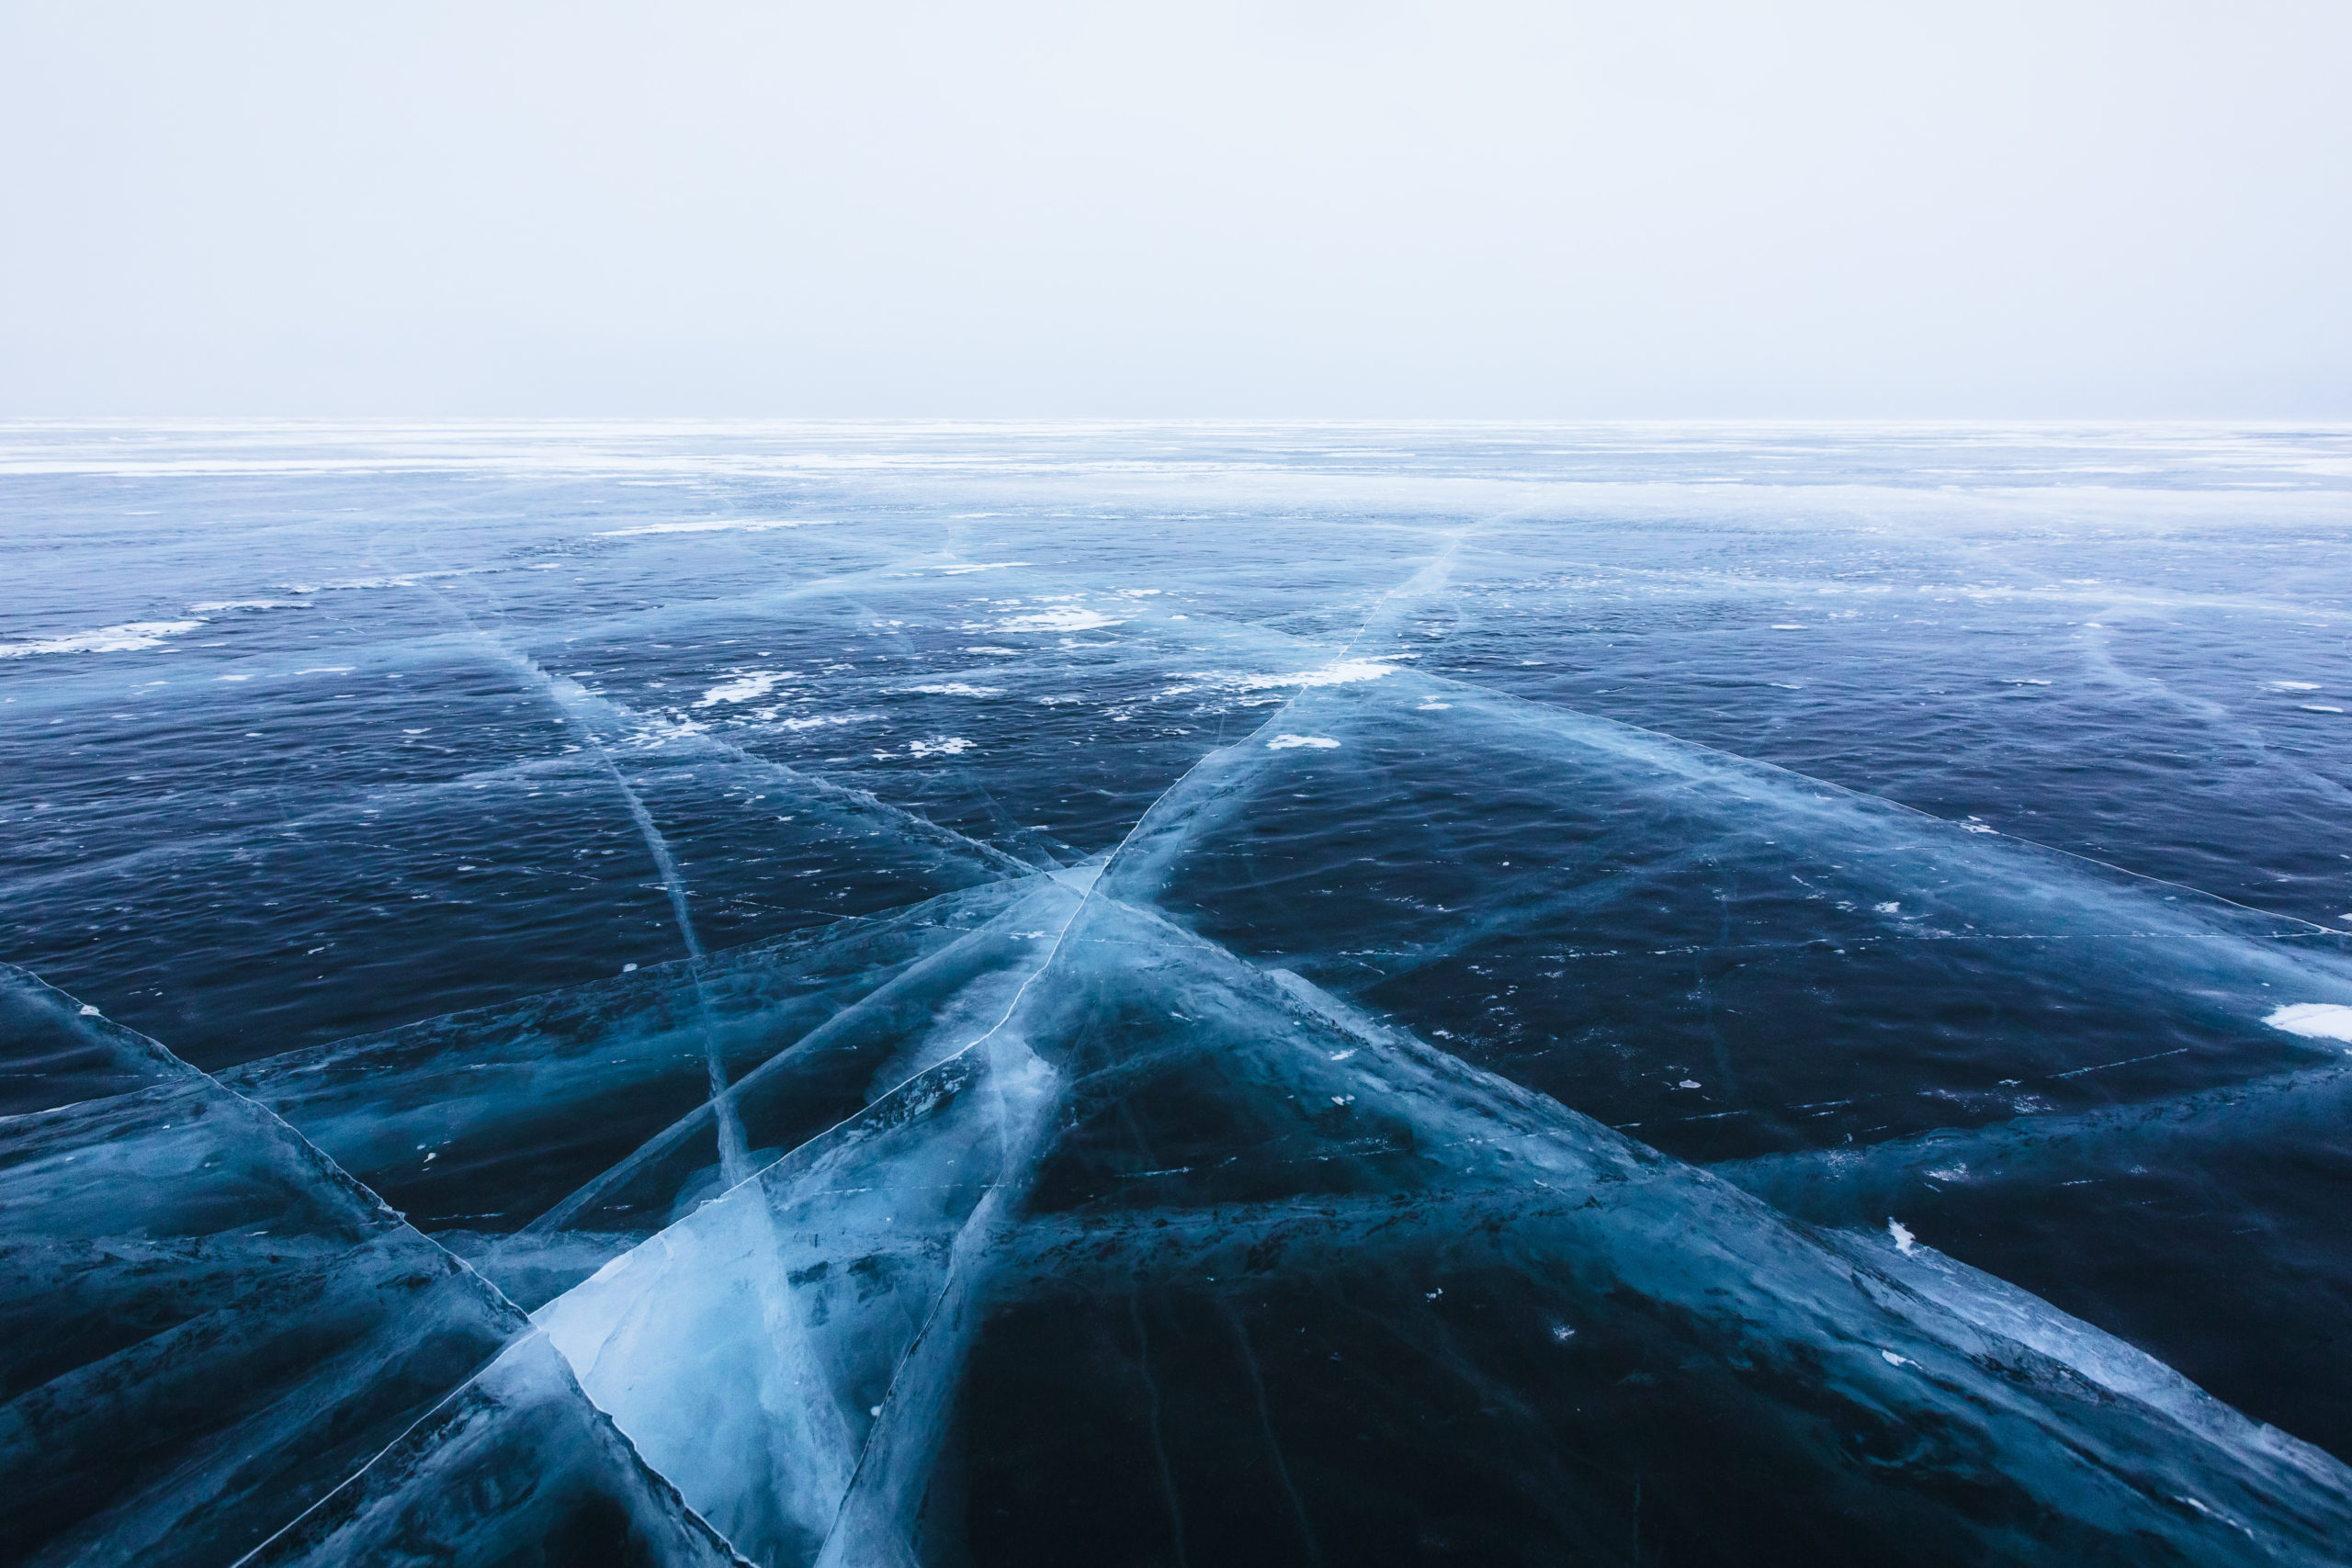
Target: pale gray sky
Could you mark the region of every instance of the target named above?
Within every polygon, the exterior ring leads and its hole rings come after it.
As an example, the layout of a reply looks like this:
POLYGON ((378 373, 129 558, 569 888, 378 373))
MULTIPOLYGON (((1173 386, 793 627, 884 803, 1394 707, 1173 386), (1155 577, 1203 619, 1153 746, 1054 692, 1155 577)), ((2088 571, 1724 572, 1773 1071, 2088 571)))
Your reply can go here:
POLYGON ((1167 3, 364 4, 0 0, 0 413, 1554 416, 1557 415, 2352 416, 2352 2, 1619 0, 1614 4, 1167 3))

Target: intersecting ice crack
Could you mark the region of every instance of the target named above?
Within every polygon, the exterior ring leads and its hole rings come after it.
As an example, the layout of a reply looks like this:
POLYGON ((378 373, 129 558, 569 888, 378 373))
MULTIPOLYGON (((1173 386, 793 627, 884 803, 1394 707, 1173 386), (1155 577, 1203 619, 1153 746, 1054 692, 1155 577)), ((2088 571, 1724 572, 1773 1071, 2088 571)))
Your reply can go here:
MULTIPOLYGON (((1141 983, 1155 1003, 1176 997, 1223 1025, 1158 1043, 1120 1043, 1092 1066, 1067 1047, 1070 1005, 1028 984, 1020 998, 1041 998, 861 1114, 615 1262, 537 1314, 590 1392, 737 1544, 761 1561, 904 1562, 945 1407, 984 1305, 1035 1292, 1260 1277, 1271 1253, 1289 1270, 1328 1269, 1481 1246, 1606 1258, 1623 1286, 1741 1327, 1747 1356, 1778 1356, 1776 1335, 1810 1345, 1816 1314, 1841 1321, 1863 1356, 1838 1359, 1842 1376, 1901 1408, 1927 1400, 1945 1418, 2027 1397, 1981 1371, 1982 1356, 2066 1365, 2148 1414, 2128 1417, 2192 1433, 2195 1483, 2247 1518, 2262 1517, 2251 1488, 2338 1483, 2333 1462, 2247 1424, 2143 1356, 1961 1267, 1928 1258, 1910 1275, 1898 1257, 1804 1239, 1724 1187, 1372 1021, 1293 976, 1266 975, 1091 887, 1072 908, 1060 953, 1093 991, 1141 983), (1374 1174, 1403 1156, 1451 1171, 1451 1188, 1403 1187, 1279 1201, 1115 1205, 1098 1215, 1017 1219, 1047 1148, 1040 1130, 1095 1104, 1128 1101, 1196 1062, 1257 1080, 1285 1101, 1363 1100, 1386 1126, 1304 1126, 1249 1179, 1282 1185, 1338 1157, 1374 1174), (885 1258, 884 1276, 920 1286, 921 1326, 871 1340, 897 1314, 786 1312, 797 1292, 813 1303, 851 1260, 885 1258), (807 1412, 768 1443, 718 1427, 733 1382, 771 1359, 786 1371, 807 1412), (740 1280, 773 1294, 753 1343, 724 1325, 740 1280), (1661 1223, 1708 1240, 1710 1264, 1654 1245, 1661 1223), (1352 1060, 1335 1065, 1331 1039, 1349 1041, 1352 1060), (728 1342, 741 1347, 715 1369, 703 1364, 728 1342)), ((2025 1422, 2094 1449, 2141 1445, 2062 1400, 2025 1422)), ((2107 1482, 2018 1460, 2043 1505, 2079 1514, 2107 1482)), ((2271 1517, 2264 1540, 2283 1547, 2301 1527, 2271 1517)), ((1216 1180, 1155 1168, 1156 1180, 1216 1180)))
MULTIPOLYGON (((997 1137, 1005 1153, 1000 1174, 955 1233, 943 1277, 922 1325, 890 1373, 874 1431, 865 1438, 815 1560, 820 1568, 835 1568, 904 1558, 909 1554, 909 1521, 919 1506, 951 1392, 978 1321, 966 1321, 978 1290, 994 1271, 995 1229, 1017 1205, 1035 1176, 1049 1114, 1058 1099, 1049 1089, 1053 1075, 1025 1041, 1012 1040, 1000 1046, 989 1079, 997 1137), (998 1065, 1007 1050, 1020 1053, 1020 1070, 998 1065), (1017 1075, 1023 1093, 1003 1087, 1017 1075)), ((1041 964, 1023 979, 998 1021, 942 1065, 951 1066, 990 1048, 1012 1024, 1036 980, 1059 962, 1073 926, 1086 914, 1102 874, 1116 863, 1145 819, 1096 865, 1069 875, 1079 895, 1061 920, 1041 964)), ((1366 627, 1393 597, 1441 581, 1459 540, 1435 563, 1375 605, 1366 627)), ((1261 733, 1277 722, 1287 702, 1260 727, 1261 733)), ((1160 796, 1163 801, 1183 787, 1182 777, 1160 796)))
POLYGON ((8 1113, 0 1122, 0 1200, 10 1217, 4 1297, 15 1320, 49 1323, 44 1345, 12 1344, 6 1352, 12 1381, 33 1371, 33 1393, 0 1409, 10 1489, 9 1549, 40 1563, 96 1559, 174 1564, 373 1561, 401 1548, 443 1555, 560 1529, 566 1501, 595 1495, 665 1563, 712 1568, 736 1560, 581 1393, 567 1367, 508 1301, 385 1206, 270 1112, 20 971, 0 965, 0 1036, 8 1045, 8 1113))
MULTIPOLYGON (((920 1330, 892 1372, 881 1408, 883 1425, 864 1442, 816 1560, 820 1568, 843 1568, 907 1555, 910 1519, 919 1506, 952 1387, 976 1324, 964 1321, 976 1288, 975 1276, 989 1270, 995 1247, 991 1230, 1018 1201, 1034 1177, 1054 1095, 1032 1090, 1021 1112, 1011 1108, 1015 1096, 997 1089, 998 1074, 991 1074, 998 1137, 1007 1152, 1002 1172, 956 1234, 943 1281, 920 1330)), ((950 1062, 988 1048, 1012 1024, 1035 981, 1059 960, 1073 925, 1085 914, 1103 872, 1116 864, 1143 819, 1079 883, 1079 897, 1056 930, 1052 947, 1036 971, 1023 978, 1001 1017, 950 1062)), ((1439 561, 1417 574, 1398 593, 1440 582, 1460 542, 1456 539, 1439 561)), ((1023 1075, 1028 1088, 1048 1073, 1024 1043, 1014 1043, 1032 1071, 1023 1075)), ((1286 702, 1259 730, 1269 728, 1291 704, 1286 702)), ((1396 593, 1376 604, 1365 627, 1396 593)), ((1182 787, 1182 777, 1160 796, 1163 801, 1182 787)))
MULTIPOLYGON (((1059 1286, 1075 1278, 1069 1249, 1077 1246, 1101 1265, 1108 1235, 1097 1225, 1065 1235, 1013 1218, 1036 1177, 1049 1111, 1070 1092, 1037 1049, 1056 1032, 1041 1020, 1012 1031, 1039 977, 1069 964, 1072 931, 1093 909, 1098 886, 1114 876, 1124 886, 1147 886, 1207 819, 1201 800, 1235 797, 1265 749, 1243 741, 1205 758, 1161 795, 1099 868, 1088 868, 1077 897, 1055 925, 1052 947, 1022 978, 1001 1013, 982 1032, 885 1093, 867 1112, 802 1145, 801 1153, 776 1163, 598 1272, 594 1279, 541 1309, 540 1319, 571 1357, 587 1384, 708 1512, 763 1560, 842 1563, 904 1560, 944 1410, 979 1311, 978 1298, 1020 1271, 1013 1259, 1042 1257, 1049 1265, 1036 1271, 1059 1286), (949 1216, 932 1246, 944 1248, 922 1294, 927 1305, 910 1337, 886 1351, 879 1400, 854 1392, 844 1416, 841 1399, 820 1399, 782 1445, 787 1451, 854 1456, 854 1460, 817 1458, 797 1471, 787 1463, 779 1472, 810 1490, 763 1501, 747 1495, 762 1485, 759 1476, 716 1474, 687 1448, 670 1451, 683 1438, 662 1434, 684 1418, 693 1427, 704 1409, 673 1384, 649 1384, 616 1360, 615 1324, 656 1310, 666 1294, 691 1294, 679 1283, 663 1292, 651 1282, 679 1259, 678 1250, 734 1219, 797 1213, 833 1231, 832 1257, 911 1233, 895 1229, 901 1214, 887 1213, 861 1234, 843 1200, 858 1190, 879 1195, 891 1209, 902 1207, 914 1189, 881 1170, 861 1179, 873 1185, 851 1188, 832 1170, 791 1211, 775 1211, 765 1196, 788 1182, 796 1168, 892 1129, 920 1131, 912 1146, 892 1146, 889 1165, 910 1176, 933 1167, 939 1156, 938 1125, 924 1119, 941 1104, 985 1100, 989 1111, 974 1122, 997 1152, 986 1164, 992 1177, 963 1182, 971 1205, 949 1216), (811 1421, 830 1426, 831 1438, 820 1437, 811 1421), (613 1305, 616 1291, 632 1304, 613 1305)), ((2231 1450, 2264 1448, 2190 1389, 2119 1349, 2109 1353, 2096 1332, 2055 1319, 2028 1297, 1998 1311, 1976 1304, 1994 1285, 1958 1276, 1962 1284, 1942 1290, 1977 1333, 1984 1332, 1987 1313, 2000 1319, 2015 1343, 2044 1355, 2092 1347, 2110 1387, 2121 1383, 2195 1427, 2211 1429, 2231 1450)), ((1393 1202, 1351 1199, 1336 1213, 1325 1203, 1315 1220, 1357 1247, 1372 1235, 1392 1244, 1398 1229, 1393 1202)), ((777 1291, 773 1269, 754 1273, 762 1287, 771 1346, 788 1367, 796 1364, 790 1343, 808 1340, 818 1325, 790 1311, 793 1286, 777 1291)), ((1418 1128, 1413 1146, 1428 1152, 1456 1148, 1479 1160, 1496 1157, 1515 1140, 1540 1164, 1558 1134, 1531 1134, 1514 1140, 1468 1134, 1442 1139, 1427 1125, 1418 1128)), ((1355 1034, 1346 1050, 1322 1054, 1322 1060, 1351 1057, 1381 1032, 1361 1021, 1344 1020, 1344 1010, 1299 980, 1276 976, 1329 1023, 1338 1019, 1355 1034)), ((1093 922, 1141 919, 1155 931, 1156 952, 1201 946, 1123 904, 1111 904, 1093 922)), ((1208 1268, 1169 1250, 1170 1213, 1152 1213, 1148 1253, 1155 1265, 1208 1268)), ((1207 1227, 1212 1249, 1253 1227, 1231 1211, 1213 1211, 1190 1224, 1207 1227)), ((1461 1234, 1464 1213, 1440 1202, 1421 1212, 1442 1235, 1461 1234)), ((1374 1093, 1395 1099, 1394 1078, 1408 1077, 1391 1046, 1374 1093)), ((1523 1214, 1524 1187, 1514 1181, 1498 1188, 1497 1198, 1514 1214, 1523 1214)), ((1890 1376, 1923 1364, 1922 1358, 1885 1352, 1878 1359, 1890 1376)), ((1259 733, 1269 730, 1306 697, 1304 689, 1267 717, 1259 733)), ((1133 1278, 1133 1260, 1114 1252, 1112 1277, 1133 1278)), ((1413 580, 1424 587, 1442 578, 1441 562, 1413 580)), ((2300 1451, 2288 1456, 2290 1468, 2305 1469, 2316 1461, 2300 1451)), ((1360 1095, 1341 1093, 1321 1097, 1345 1109, 1360 1095)), ((695 1336, 667 1333, 654 1337, 665 1343, 693 1342, 695 1336)), ((1258 1246, 1285 1224, 1259 1224, 1258 1246)), ((779 1244, 773 1219, 764 1219, 769 1247, 779 1244)), ((1367 1066, 1348 1068, 1359 1089, 1367 1066)), ((1687 1179, 1652 1174, 1671 1187, 1687 1179)), ((1105 939, 1099 931, 1080 940, 1097 944, 1105 939)), ((1170 1009, 1169 1016, 1184 1021, 1191 1016, 1170 1009)), ((1108 1077, 1134 1072, 1128 1064, 1108 1077)), ((1228 987, 1250 982, 1227 976, 1228 987)))
MULTIPOLYGON (((815 1483, 818 1500, 831 1491, 840 1501, 820 1530, 809 1503, 786 1509, 797 1519, 734 1520, 737 1531, 750 1529, 798 1556, 811 1539, 820 1541, 819 1562, 858 1562, 901 1534, 909 1487, 921 1484, 944 1399, 962 1354, 962 1335, 942 1325, 958 1323, 979 1256, 992 1247, 991 1231, 1021 1189, 1017 1176, 989 1183, 975 1212, 954 1233, 944 1277, 912 1340, 900 1349, 872 1418, 878 1425, 857 1444, 855 1463, 838 1483, 820 1474, 815 1483)), ((1034 1170, 1034 1151, 1050 1096, 1012 1094, 1001 1086, 1016 1078, 1034 1083, 1044 1068, 1021 1040, 1001 1039, 1036 980, 1058 961, 1072 923, 1084 911, 1102 868, 1098 865, 1052 878, 1076 893, 1052 928, 1054 940, 984 1031, 882 1098, 904 1097, 922 1077, 954 1072, 975 1056, 989 1064, 995 1134, 1012 1154, 1005 1164, 1011 1173, 1034 1170), (1008 1051, 1026 1058, 1034 1071, 1021 1073, 1001 1065, 1008 1051)), ((560 1226, 611 1185, 609 1178, 553 1211, 537 1229, 560 1226)), ((724 1085, 714 1066, 713 1107, 724 1126, 741 1127, 733 1110, 736 1093, 724 1085)), ((576 1314, 577 1292, 544 1311, 560 1326, 576 1314)), ((805 1425, 795 1435, 822 1453, 841 1450, 805 1425)), ((764 1317, 775 1327, 787 1309, 770 1289, 764 1317)), ((723 1159, 731 1199, 744 1188, 735 1165, 723 1159)), ((607 1280, 616 1265, 609 1263, 583 1291, 607 1280)), ((656 1417, 649 1413, 631 1412, 641 1427, 656 1417)), ((656 1144, 674 1143, 684 1131, 675 1129, 656 1144)))

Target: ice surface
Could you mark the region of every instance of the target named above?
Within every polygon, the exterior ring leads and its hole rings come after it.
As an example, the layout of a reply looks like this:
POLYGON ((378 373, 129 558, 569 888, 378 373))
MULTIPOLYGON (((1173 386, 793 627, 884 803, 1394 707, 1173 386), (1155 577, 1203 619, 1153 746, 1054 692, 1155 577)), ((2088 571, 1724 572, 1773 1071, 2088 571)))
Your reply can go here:
POLYGON ((2109 868, 1628 727, 1403 672, 1375 686, 1304 694, 1283 711, 1351 744, 1310 750, 1296 731, 1214 753, 1146 818, 1114 874, 1121 888, 1182 910, 1199 930, 1434 1028, 1467 1018, 1478 1057, 1677 1151, 1709 1157, 2014 1113, 2006 1077, 2052 1103, 2093 1103, 2126 1084, 2153 1094, 2291 1066, 2312 1055, 2262 1026, 2279 993, 2352 995, 2352 965, 2321 928, 2112 873, 2109 868), (1949 1077, 1917 1049, 1920 1038, 1963 1031, 1970 1046, 1949 1077), (1849 1043, 1833 1057, 1791 1049, 1805 1033, 1837 1032, 1849 1043), (1432 693, 1448 699, 1442 716, 1419 705, 1432 693), (1675 1100, 1688 1076, 1708 1092, 1675 1100))
MULTIPOLYGON (((415 1441, 415 1426, 507 1348, 533 1337, 521 1314, 464 1265, 413 1230, 270 1113, 16 969, 0 970, 0 1052, 16 1087, 14 1113, 0 1121, 0 1213, 5 1213, 5 1405, 0 1405, 0 1480, 9 1498, 0 1547, 18 1562, 222 1564, 242 1560, 390 1448, 415 1441)), ((566 1506, 609 1509, 641 1496, 645 1529, 692 1532, 683 1510, 629 1460, 624 1444, 554 1365, 534 1398, 550 1430, 524 1464, 562 1464, 568 1447, 595 1450, 602 1472, 570 1487, 566 1506)), ((459 1500, 498 1484, 475 1457, 450 1456, 427 1476, 395 1460, 414 1533, 471 1536, 459 1500)), ((496 1562, 486 1534, 451 1561, 496 1562)), ((701 1556, 680 1551, 658 1561, 716 1561, 706 1537, 701 1556)), ((273 1543, 272 1561, 300 1557, 273 1543)))
MULTIPOLYGON (((1850 1510, 1858 1485, 1875 1494, 1886 1545, 1932 1521, 1954 1560, 2083 1561, 2143 1535, 2167 1540, 2188 1560, 2321 1559, 2352 1517, 2336 1462, 2167 1383, 2165 1399, 2143 1398, 2109 1368, 2132 1353, 2042 1308, 2027 1325, 1955 1287, 1956 1307, 1872 1275, 1867 1256, 1809 1237, 1718 1182, 1363 1017, 1300 979, 1260 972, 1151 917, 1097 898, 1067 944, 1086 1021, 1051 1061, 1067 1088, 1062 1138, 1040 1160, 1023 1224, 987 1254, 991 1302, 962 1427, 965 1482, 1011 1493, 1073 1486, 1093 1513, 1151 1508, 1153 1464, 1102 1428, 1137 1391, 1247 1412, 1254 1396, 1233 1365, 1234 1340, 1269 1339, 1254 1378, 1281 1391, 1253 1444, 1281 1446, 1290 1498, 1202 1497, 1190 1548, 1290 1529, 1288 1508, 1323 1552, 1345 1559, 1450 1508, 1463 1468, 1482 1469, 1483 1505, 1538 1540, 1624 1540, 1626 1493, 1573 1476, 1594 1463, 1638 1464, 1657 1500, 1740 1497, 1716 1525, 1683 1523, 1685 1551, 1768 1527, 1856 1549, 1850 1510), (1512 1413, 1442 1461, 1377 1416, 1408 1384, 1425 1416, 1474 1402, 1512 1413), (1577 1344, 1577 1361, 1532 1364, 1477 1313, 1504 1306, 1532 1344, 1577 1344), (1646 1409, 1639 1436, 1579 1402, 1631 1382, 1646 1409), (2175 1525, 2175 1495, 2195 1495, 2245 1526, 2175 1525), (1771 1479, 1724 1465, 1738 1442, 1770 1443, 1771 1479), (1200 1325, 1154 1351, 1139 1314, 1200 1325), (1282 1322, 1303 1312, 1315 1339, 1304 1364, 1282 1322), (1386 1472, 1377 1502, 1333 1465, 1386 1472), (1944 1489, 1961 1474, 1984 1502, 1955 1512, 1944 1489), (1087 1372, 1080 1406, 1065 1410, 1073 1348, 1087 1372), (1338 1322, 1306 1306, 1314 1298, 1348 1303, 1338 1322), (2077 1393, 2084 1380, 2129 1399, 2077 1393), (1531 1473, 1530 1450, 1557 1456, 1531 1473), (1792 1404, 1784 1376, 1810 1391, 1792 1404)), ((1181 1427, 1157 1439, 1187 1447, 1186 1476, 1235 1434, 1181 1427)), ((906 1506, 898 1551, 869 1548, 864 1561, 920 1554, 923 1511, 906 1506)), ((925 1181, 931 1160, 882 1148, 905 1180, 925 1181)), ((852 1254, 876 1247, 872 1223, 840 1236, 852 1254)), ((853 1184, 891 1193, 879 1171, 853 1184)))
POLYGON ((2159 1101, 2117 1106, 2076 1115, 2044 1114, 1860 1146, 1729 1162, 1713 1170, 1792 1215, 1826 1225, 1864 1229, 1895 1216, 1924 1238, 2113 1328, 2209 1386, 2240 1388, 2252 1412, 2340 1453, 2352 1447, 2352 1389, 2316 1348, 2352 1332, 2352 1260, 2334 1240, 2332 1171, 2341 1168, 2344 1127, 2352 1116, 2352 1067, 2317 1067, 2159 1101))
MULTIPOLYGON (((1802 1537, 1809 1510, 1850 1507, 1858 1460, 1804 1428, 1769 1390, 1713 1386, 1707 1367, 1840 1367, 1803 1403, 1855 1401, 1849 1421, 1945 1433, 1936 1449, 1873 1476, 1879 1493, 1962 1467, 2018 1519, 2056 1514, 2061 1529, 1993 1529, 1950 1513, 1933 1488, 1882 1509, 2018 1560, 2075 1561, 2148 1533, 2202 1561, 2317 1553, 2352 1517, 2335 1461, 2244 1419, 2093 1328, 1947 1265, 1931 1297, 1864 1252, 1807 1237, 1713 1180, 1367 1019, 1295 976, 1263 974, 1138 910, 1090 897, 1067 916, 1058 987, 1016 994, 999 1024, 852 1119, 614 1261, 537 1314, 590 1391, 693 1505, 757 1562, 920 1561, 928 1553, 942 1416, 972 1354, 983 1364, 960 1416, 958 1468, 984 1467, 1017 1495, 1028 1481, 1001 1473, 1013 1455, 1054 1476, 1093 1475, 1107 1455, 991 1427, 992 1359, 1042 1332, 1091 1344, 1107 1296, 1117 1341, 1140 1291, 1158 1312, 1240 1314, 1268 1291, 1340 1291, 1386 1325, 1373 1375, 1459 1359, 1411 1286, 1436 1279, 1566 1321, 1619 1385, 1668 1364, 1683 1387, 1643 1457, 1656 1497, 1724 1493, 1720 1459, 1671 1411, 1695 1398, 1710 1422, 1778 1445, 1772 1497, 1745 1496, 1737 1529, 1769 1514, 1802 1537), (2165 1486, 2199 1497, 2252 1537, 2174 1522, 2165 1486), (2124 1396, 2123 1404, 2069 1393, 2071 1377, 2124 1396), (1709 1237, 1703 1252, 1657 1246, 1668 1235, 1709 1237), (1065 1133, 1048 1147, 1038 1137, 1057 1103, 1065 1133)), ((1438 1497, 1393 1480, 1378 1510, 1308 1483, 1291 1500, 1317 1540, 1374 1540, 1438 1497)), ((1625 1445, 1562 1414, 1557 1368, 1511 1400, 1549 1409, 1554 1447, 1625 1445)), ((1529 1530, 1561 1529, 1564 1497, 1487 1480, 1494 1502, 1529 1530)), ((1624 1526, 1622 1497, 1580 1496, 1568 1541, 1624 1526)), ((1221 1373, 1181 1339, 1163 1374, 1187 1386, 1221 1373)), ((1212 1504, 1196 1530, 1245 1529, 1246 1507, 1212 1504)), ((1474 1376, 1475 1396, 1491 1401, 1524 1370, 1474 1376)))
POLYGON ((0 432, 0 554, 26 590, 0 678, 0 872, 17 962, 0 995, 6 1525, 10 1560, 865 1564, 2336 1562, 2352 1530, 2345 1012, 2352 1008, 2352 777, 2343 749, 2346 434, 2325 429, 264 426, 0 432))

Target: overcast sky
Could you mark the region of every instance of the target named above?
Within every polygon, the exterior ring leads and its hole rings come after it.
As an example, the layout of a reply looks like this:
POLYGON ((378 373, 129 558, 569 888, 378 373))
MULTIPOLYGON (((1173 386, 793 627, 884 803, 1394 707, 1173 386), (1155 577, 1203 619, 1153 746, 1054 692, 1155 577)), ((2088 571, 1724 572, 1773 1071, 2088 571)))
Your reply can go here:
POLYGON ((1517 4, 1158 3, 369 4, 0 0, 0 412, 25 414, 514 414, 1562 416, 2347 416, 2352 403, 2352 3, 1816 0, 1517 4))

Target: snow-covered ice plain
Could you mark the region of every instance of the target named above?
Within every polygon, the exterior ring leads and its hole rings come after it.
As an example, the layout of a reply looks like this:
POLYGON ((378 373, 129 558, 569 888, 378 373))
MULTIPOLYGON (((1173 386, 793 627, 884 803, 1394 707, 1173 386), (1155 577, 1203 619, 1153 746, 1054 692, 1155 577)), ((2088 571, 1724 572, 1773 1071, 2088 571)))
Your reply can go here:
POLYGON ((2277 427, 14 424, 0 429, 0 1562, 35 1563, 1487 1564, 2321 1563, 2352 1554, 2352 430, 2277 427))

